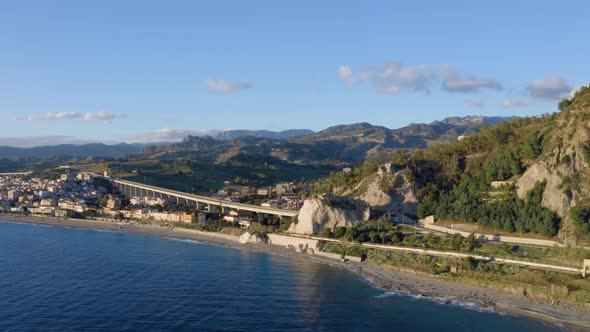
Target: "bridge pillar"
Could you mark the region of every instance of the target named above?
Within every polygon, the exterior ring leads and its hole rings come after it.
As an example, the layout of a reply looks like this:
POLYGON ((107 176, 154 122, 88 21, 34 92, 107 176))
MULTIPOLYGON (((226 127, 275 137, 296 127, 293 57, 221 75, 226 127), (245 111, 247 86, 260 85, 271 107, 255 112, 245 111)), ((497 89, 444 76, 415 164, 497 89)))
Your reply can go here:
POLYGON ((219 213, 220 211, 219 207, 215 205, 209 204, 207 204, 207 209, 209 213, 219 213))

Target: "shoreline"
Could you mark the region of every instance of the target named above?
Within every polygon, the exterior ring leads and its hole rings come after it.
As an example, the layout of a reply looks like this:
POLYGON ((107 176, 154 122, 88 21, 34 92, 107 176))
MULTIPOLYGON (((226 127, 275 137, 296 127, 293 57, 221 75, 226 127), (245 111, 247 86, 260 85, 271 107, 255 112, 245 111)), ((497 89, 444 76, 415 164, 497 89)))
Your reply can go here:
POLYGON ((64 219, 48 217, 25 216, 0 214, 0 221, 97 230, 102 230, 175 239, 196 241, 208 244, 290 258, 307 260, 347 270, 358 275, 374 286, 384 290, 384 296, 399 294, 441 303, 461 306, 465 308, 530 317, 554 325, 578 331, 590 331, 590 316, 587 308, 561 304, 552 304, 471 284, 431 277, 409 270, 402 271, 391 267, 382 266, 369 262, 358 263, 350 261, 345 263, 328 257, 299 253, 279 246, 252 243, 240 244, 237 236, 218 233, 205 232, 177 227, 172 229, 155 224, 122 223, 81 219, 64 219))

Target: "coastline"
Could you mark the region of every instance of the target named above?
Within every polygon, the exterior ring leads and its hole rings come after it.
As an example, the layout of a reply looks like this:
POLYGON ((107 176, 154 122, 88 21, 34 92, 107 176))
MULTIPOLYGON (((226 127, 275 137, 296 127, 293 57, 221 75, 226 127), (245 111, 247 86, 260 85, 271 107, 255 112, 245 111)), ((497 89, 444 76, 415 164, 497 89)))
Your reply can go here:
POLYGON ((46 225, 57 227, 66 227, 119 232, 202 242, 208 244, 297 259, 301 259, 326 264, 355 273, 385 291, 385 296, 389 294, 400 294, 472 308, 529 317, 578 331, 590 331, 590 318, 586 308, 561 304, 552 304, 475 285, 435 278, 410 271, 402 271, 368 262, 361 263, 351 262, 342 263, 338 260, 327 257, 303 254, 278 246, 251 243, 239 244, 237 236, 215 233, 204 232, 182 228, 167 228, 156 224, 148 225, 133 223, 120 223, 80 219, 65 219, 46 217, 25 216, 0 214, 0 221, 46 225))

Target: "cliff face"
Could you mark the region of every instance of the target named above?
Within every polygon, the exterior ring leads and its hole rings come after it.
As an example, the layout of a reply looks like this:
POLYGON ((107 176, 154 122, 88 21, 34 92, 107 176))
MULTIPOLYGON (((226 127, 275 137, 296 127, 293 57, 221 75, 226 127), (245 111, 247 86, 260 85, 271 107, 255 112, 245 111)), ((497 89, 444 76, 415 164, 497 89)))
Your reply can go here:
POLYGON ((300 234, 316 234, 322 232, 325 228, 348 227, 353 227, 369 220, 371 211, 370 207, 365 202, 351 198, 345 197, 338 197, 336 198, 331 195, 326 195, 318 198, 307 200, 304 204, 299 213, 298 222, 290 227, 289 232, 300 234))
POLYGON ((566 244, 573 245, 579 244, 579 231, 572 222, 569 212, 572 207, 579 205, 587 205, 590 198, 590 165, 587 159, 590 142, 590 107, 584 105, 574 105, 568 110, 556 117, 554 125, 557 128, 552 131, 541 160, 529 167, 517 181, 517 193, 520 199, 524 199, 526 192, 532 188, 537 181, 546 181, 546 186, 543 195, 542 206, 554 211, 561 219, 561 223, 558 240, 566 244))
POLYGON ((357 198, 365 202, 375 210, 416 215, 417 211, 418 201, 415 196, 409 173, 405 170, 394 170, 389 162, 379 167, 377 174, 367 179, 355 188, 360 191, 362 187, 367 188, 357 198))

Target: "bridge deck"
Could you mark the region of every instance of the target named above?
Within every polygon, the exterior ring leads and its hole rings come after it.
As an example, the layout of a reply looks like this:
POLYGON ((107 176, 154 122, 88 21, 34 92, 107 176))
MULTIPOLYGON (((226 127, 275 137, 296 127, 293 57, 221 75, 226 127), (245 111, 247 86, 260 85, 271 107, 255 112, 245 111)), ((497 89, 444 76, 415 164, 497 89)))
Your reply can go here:
POLYGON ((292 210, 279 209, 248 204, 231 202, 204 196, 185 193, 178 191, 144 184, 131 181, 115 179, 111 179, 114 183, 150 191, 187 200, 192 201, 240 210, 281 216, 286 217, 293 217, 298 215, 298 211, 292 210))

